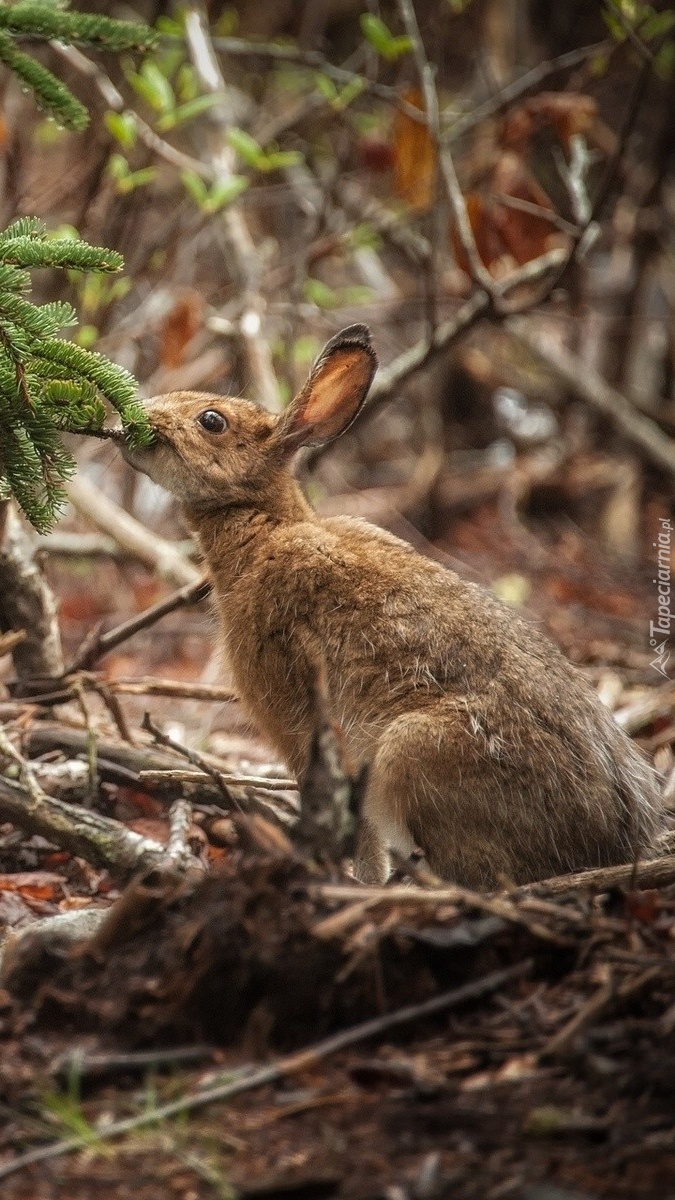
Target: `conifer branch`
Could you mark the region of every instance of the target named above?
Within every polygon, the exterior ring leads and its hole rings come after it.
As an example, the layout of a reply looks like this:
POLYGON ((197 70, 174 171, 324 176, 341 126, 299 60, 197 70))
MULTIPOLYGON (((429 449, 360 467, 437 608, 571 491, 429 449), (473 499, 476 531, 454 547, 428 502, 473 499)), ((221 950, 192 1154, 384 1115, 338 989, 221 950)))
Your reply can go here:
POLYGON ((111 52, 150 49, 157 43, 157 35, 144 23, 119 20, 96 14, 66 11, 49 3, 31 0, 11 5, 0 1, 0 59, 33 94, 38 105, 69 130, 81 131, 88 125, 89 117, 87 109, 50 70, 16 45, 16 41, 21 37, 46 41, 57 40, 67 45, 83 45, 111 52))
POLYGON ((12 495, 40 533, 49 529, 65 497, 63 485, 76 468, 73 458, 62 444, 60 432, 95 431, 102 427, 106 414, 105 399, 119 412, 129 440, 142 445, 152 437, 142 406, 135 400, 136 386, 131 375, 99 354, 56 336, 77 319, 71 305, 62 301, 36 306, 27 297, 30 287, 29 267, 57 267, 81 270, 118 271, 123 259, 115 252, 74 239, 48 239, 44 225, 36 218, 22 218, 0 234, 0 496, 12 495))

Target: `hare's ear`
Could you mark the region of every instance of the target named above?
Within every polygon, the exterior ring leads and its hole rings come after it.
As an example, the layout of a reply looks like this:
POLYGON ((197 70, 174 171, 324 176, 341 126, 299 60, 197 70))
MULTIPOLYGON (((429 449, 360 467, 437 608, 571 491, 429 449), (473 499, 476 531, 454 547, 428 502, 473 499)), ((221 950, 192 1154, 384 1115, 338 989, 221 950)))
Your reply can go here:
POLYGON ((313 367, 306 383, 282 417, 279 428, 279 434, 283 448, 289 452, 303 445, 319 445, 335 438, 344 432, 355 419, 366 397, 377 366, 377 358, 371 342, 370 331, 366 325, 356 324, 342 330, 327 343, 313 367))

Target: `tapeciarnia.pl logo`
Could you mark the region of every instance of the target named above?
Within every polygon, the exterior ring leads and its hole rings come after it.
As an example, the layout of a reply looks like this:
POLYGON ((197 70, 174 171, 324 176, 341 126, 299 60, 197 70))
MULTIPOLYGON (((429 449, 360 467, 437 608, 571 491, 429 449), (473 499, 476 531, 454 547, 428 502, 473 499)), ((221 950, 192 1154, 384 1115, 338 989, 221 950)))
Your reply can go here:
POLYGON ((667 669, 670 657, 669 642, 671 623, 675 616, 671 611, 671 576, 670 572, 672 525, 668 518, 659 518, 660 528, 657 539, 653 544, 657 552, 657 576, 653 581, 657 586, 658 604, 656 621, 651 620, 649 631, 649 644, 656 654, 650 666, 665 678, 669 678, 667 669))

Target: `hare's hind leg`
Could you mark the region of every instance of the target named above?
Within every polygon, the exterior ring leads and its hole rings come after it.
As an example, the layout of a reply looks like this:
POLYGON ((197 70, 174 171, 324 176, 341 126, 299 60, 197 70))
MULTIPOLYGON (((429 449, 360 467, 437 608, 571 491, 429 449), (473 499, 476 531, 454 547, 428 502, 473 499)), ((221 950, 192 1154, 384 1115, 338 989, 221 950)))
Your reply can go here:
POLYGON ((389 873, 388 851, 392 849, 408 856, 417 844, 424 852, 432 870, 439 876, 468 887, 493 887, 500 875, 511 878, 517 865, 513 860, 500 800, 478 753, 464 713, 441 705, 424 711, 405 714, 395 719, 383 734, 372 763, 364 804, 354 864, 355 875, 364 882, 382 882, 389 873))

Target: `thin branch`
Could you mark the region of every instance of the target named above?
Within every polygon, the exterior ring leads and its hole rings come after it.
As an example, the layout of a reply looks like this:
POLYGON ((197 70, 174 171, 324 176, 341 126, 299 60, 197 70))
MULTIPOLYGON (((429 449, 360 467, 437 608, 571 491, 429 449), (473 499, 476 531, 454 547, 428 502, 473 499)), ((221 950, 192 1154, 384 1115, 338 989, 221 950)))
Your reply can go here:
MULTIPOLYGON (((387 366, 378 370, 360 421, 373 415, 398 395, 405 383, 416 373, 428 365, 439 355, 447 352, 450 346, 490 312, 491 299, 485 291, 477 290, 460 308, 453 318, 437 326, 431 339, 422 339, 403 352, 387 366)), ((494 293, 501 301, 512 291, 542 279, 558 269, 567 259, 567 250, 555 249, 515 270, 501 280, 494 282, 494 293)), ((336 444, 330 443, 311 452, 306 459, 309 470, 336 444)))
MULTIPOLYGON (((209 595, 211 587, 210 580, 202 576, 139 614, 106 633, 101 633, 99 627, 95 627, 79 648, 65 674, 69 675, 90 667, 95 661, 139 632, 155 624, 158 620, 180 608, 201 602, 209 595)), ((116 681, 111 681, 109 685, 114 691, 116 681)))
POLYGON ((487 296, 489 305, 493 302, 494 280, 482 261, 477 248, 466 205, 449 148, 441 143, 440 115, 433 69, 426 56, 412 0, 398 0, 398 5, 407 34, 413 45, 413 52, 423 92, 428 130, 434 144, 446 192, 452 209, 459 238, 469 266, 470 275, 476 284, 483 289, 487 296))
POLYGON ((229 689, 220 686, 195 682, 183 682, 151 677, 125 678, 106 680, 106 688, 115 693, 133 695, 162 695, 195 700, 221 703, 238 702, 238 696, 229 689))
POLYGON ((229 806, 239 809, 240 805, 225 781, 223 773, 213 766, 199 753, 177 741, 162 731, 152 720, 148 712, 143 716, 142 728, 151 735, 157 744, 171 749, 183 757, 213 780, 222 796, 229 806))
POLYGON ((527 885, 519 890, 519 894, 526 894, 534 890, 547 894, 562 894, 568 891, 578 890, 587 888, 596 892, 609 890, 615 888, 629 888, 635 886, 642 888, 659 888, 671 885, 675 882, 675 854, 669 854, 639 863, 636 871, 633 863, 610 867, 596 868, 583 872, 551 878, 527 885))
MULTIPOLYGON (((389 1014, 371 1019, 333 1035, 303 1050, 292 1053, 265 1067, 254 1069, 244 1076, 182 1097, 152 1110, 111 1124, 96 1131, 100 1140, 108 1140, 218 1101, 223 1101, 314 1067, 328 1056, 364 1041, 382 1036, 391 1030, 485 997, 528 975, 533 967, 530 959, 503 970, 499 970, 418 1004, 407 1006, 389 1014)), ((29 1152, 0 1167, 1 1180, 29 1166, 71 1153, 90 1145, 90 1135, 73 1137, 29 1152)))
MULTIPOLYGON (((571 69, 591 59, 615 49, 615 44, 608 39, 561 55, 554 59, 540 64, 505 86, 483 103, 452 119, 448 137, 450 143, 457 141, 466 133, 480 124, 486 119, 504 112, 517 100, 536 89, 549 77, 562 71, 571 69)), ((445 112, 441 117, 446 118, 445 112)))
MULTIPOLYGON (((36 537, 35 544, 38 553, 52 556, 70 558, 87 558, 108 557, 125 561, 130 557, 129 550, 122 548, 114 538, 101 534, 84 534, 59 529, 49 534, 36 537)), ((194 541, 187 540, 175 543, 175 549, 191 560, 196 556, 197 550, 194 541)))
POLYGON ((635 408, 625 396, 612 387, 588 364, 571 352, 532 332, 523 318, 511 318, 505 324, 505 328, 573 392, 609 419, 622 434, 643 451, 650 460, 670 474, 675 476, 675 442, 660 430, 652 420, 635 408))
MULTIPOLYGON (((226 234, 234 282, 243 295, 242 313, 239 323, 239 335, 253 389, 257 400, 270 411, 278 411, 280 406, 279 393, 269 345, 261 334, 264 303, 259 290, 264 268, 251 234, 240 210, 235 204, 224 209, 220 219, 226 234)), ((233 91, 226 86, 214 49, 203 4, 194 2, 187 10, 185 17, 185 35, 191 59, 202 86, 207 93, 228 95, 233 91)), ((229 184, 236 172, 236 153, 226 140, 226 121, 221 117, 215 130, 212 166, 217 181, 229 184)), ((211 119, 218 122, 218 113, 214 109, 211 119)))
POLYGON ((150 531, 126 512, 81 474, 67 483, 68 497, 80 514, 102 532, 114 538, 121 547, 175 585, 180 587, 197 582, 202 577, 199 569, 171 542, 150 531))
MULTIPOLYGON (((51 41, 50 46, 76 70, 95 86, 106 104, 112 111, 120 113, 130 110, 123 96, 110 78, 100 67, 74 46, 69 46, 57 41, 51 41)), ((137 112, 133 111, 134 124, 139 139, 151 152, 181 171, 189 171, 198 175, 210 182, 215 182, 216 174, 212 166, 192 157, 177 149, 160 137, 155 131, 137 112)))
MULTIPOLYGON (((262 776, 237 775, 221 772, 220 777, 227 786, 251 788, 272 792, 298 791, 297 780, 262 776)), ((143 770, 139 772, 139 783, 151 787, 169 783, 192 784, 199 784, 204 782, 204 773, 203 769, 193 771, 178 769, 174 770, 143 770)))

